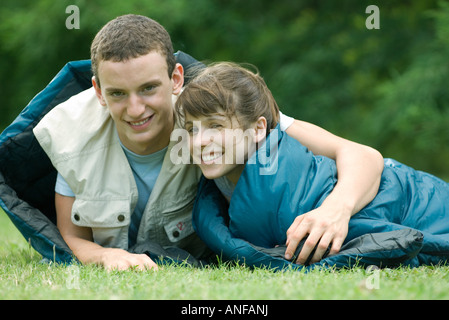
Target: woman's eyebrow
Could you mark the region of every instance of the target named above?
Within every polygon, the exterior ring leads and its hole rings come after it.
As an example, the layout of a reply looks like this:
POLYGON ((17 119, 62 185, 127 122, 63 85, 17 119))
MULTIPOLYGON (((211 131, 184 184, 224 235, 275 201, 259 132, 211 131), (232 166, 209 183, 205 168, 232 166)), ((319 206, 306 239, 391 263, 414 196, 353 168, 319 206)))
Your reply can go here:
POLYGON ((199 119, 191 120, 187 120, 186 119, 185 124, 189 123, 192 124, 193 122, 197 122, 199 121, 203 122, 220 120, 221 121, 227 121, 228 119, 228 117, 224 115, 220 114, 212 114, 208 116, 203 116, 205 117, 200 120, 199 119))
POLYGON ((217 120, 215 119, 222 120, 226 120, 227 118, 226 116, 220 115, 210 115, 212 116, 208 116, 207 119, 210 120, 217 120))

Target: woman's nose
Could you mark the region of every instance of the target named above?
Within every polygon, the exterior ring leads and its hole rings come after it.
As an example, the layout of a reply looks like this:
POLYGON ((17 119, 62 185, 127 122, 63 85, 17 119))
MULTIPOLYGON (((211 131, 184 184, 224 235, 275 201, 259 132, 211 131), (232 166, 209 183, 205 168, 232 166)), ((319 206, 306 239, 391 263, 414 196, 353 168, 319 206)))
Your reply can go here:
POLYGON ((217 141, 219 133, 216 129, 205 128, 200 130, 199 129, 197 136, 198 141, 197 143, 201 146, 203 147, 208 145, 212 143, 213 142, 217 143, 217 141))

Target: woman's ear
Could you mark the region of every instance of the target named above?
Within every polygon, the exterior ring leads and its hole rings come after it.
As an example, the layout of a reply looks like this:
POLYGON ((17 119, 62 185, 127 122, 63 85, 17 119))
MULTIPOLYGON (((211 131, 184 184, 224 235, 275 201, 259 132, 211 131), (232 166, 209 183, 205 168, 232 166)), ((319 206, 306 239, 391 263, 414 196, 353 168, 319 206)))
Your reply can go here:
POLYGON ((261 142, 266 137, 267 129, 267 121, 265 117, 261 116, 257 121, 255 124, 255 131, 254 142, 257 143, 261 142))
POLYGON ((92 84, 95 90, 96 95, 99 101, 102 106, 106 106, 106 102, 102 95, 101 90, 99 83, 98 84, 94 75, 92 78, 92 84))

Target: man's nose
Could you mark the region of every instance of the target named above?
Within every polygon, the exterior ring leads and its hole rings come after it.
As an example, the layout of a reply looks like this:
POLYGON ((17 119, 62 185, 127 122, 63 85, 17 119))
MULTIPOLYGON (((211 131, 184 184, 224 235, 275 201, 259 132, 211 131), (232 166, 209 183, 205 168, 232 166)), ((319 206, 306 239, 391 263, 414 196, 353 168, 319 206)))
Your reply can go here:
POLYGON ((145 107, 146 105, 144 101, 139 95, 135 94, 131 94, 129 97, 128 105, 127 110, 128 115, 132 117, 137 118, 142 115, 145 111, 145 107))

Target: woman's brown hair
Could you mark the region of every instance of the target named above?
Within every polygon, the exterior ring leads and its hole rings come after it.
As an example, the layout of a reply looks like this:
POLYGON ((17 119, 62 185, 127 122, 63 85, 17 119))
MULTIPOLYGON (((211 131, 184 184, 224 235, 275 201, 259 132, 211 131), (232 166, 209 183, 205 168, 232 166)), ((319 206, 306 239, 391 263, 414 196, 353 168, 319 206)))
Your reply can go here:
POLYGON ((279 109, 276 102, 262 77, 257 72, 253 72, 237 64, 228 62, 219 62, 211 65, 201 70, 185 88, 178 98, 175 107, 177 115, 183 120, 187 113, 195 117, 202 116, 210 116, 211 114, 224 113, 229 117, 234 115, 245 130, 249 125, 256 122, 261 115, 267 119, 267 130, 275 128, 279 120, 279 109))

